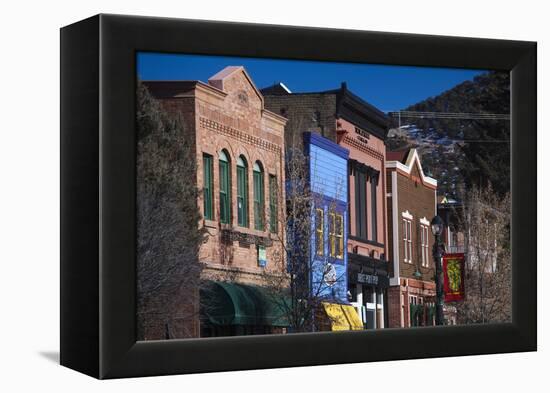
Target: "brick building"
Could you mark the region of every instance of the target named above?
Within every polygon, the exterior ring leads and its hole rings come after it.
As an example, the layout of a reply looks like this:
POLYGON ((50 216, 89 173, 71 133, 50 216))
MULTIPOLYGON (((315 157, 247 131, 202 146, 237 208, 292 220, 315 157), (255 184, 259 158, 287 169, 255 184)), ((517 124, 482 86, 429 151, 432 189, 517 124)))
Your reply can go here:
POLYGON ((209 294, 201 292, 201 302, 195 302, 198 316, 200 311, 202 317, 194 320, 195 336, 225 335, 267 333, 284 326, 278 317, 262 315, 253 305, 267 301, 261 289, 265 282, 266 274, 284 275, 283 228, 282 223, 284 216, 284 127, 287 119, 264 108, 264 99, 243 67, 231 66, 223 69, 205 83, 201 81, 157 81, 144 83, 154 97, 159 99, 164 109, 180 116, 184 123, 186 131, 196 147, 197 173, 196 179, 182 179, 182 181, 194 181, 203 194, 196 204, 204 219, 202 225, 207 229, 207 241, 200 249, 200 259, 205 265, 202 275, 203 281, 209 283, 209 294), (219 314, 227 311, 231 316, 222 316, 203 311, 206 297, 228 303, 233 311, 216 306, 212 308, 219 314), (242 304, 242 297, 251 299, 253 304, 242 304), (236 315, 238 310, 250 315, 236 315))
POLYGON ((384 307, 388 283, 386 197, 385 199, 386 179, 384 175, 386 149, 385 142, 388 127, 386 116, 380 111, 350 91, 344 83, 337 89, 320 92, 292 93, 284 84, 280 83, 263 89, 266 105, 270 110, 288 118, 285 130, 285 144, 287 148, 300 148, 303 131, 311 131, 349 150, 348 175, 348 216, 346 250, 348 255, 348 285, 349 297, 366 328, 380 328, 386 326, 387 318, 384 307))
POLYGON ((388 289, 389 327, 406 327, 433 324, 435 296, 435 267, 431 256, 434 239, 430 227, 430 221, 436 215, 437 197, 437 181, 424 175, 417 149, 411 149, 394 152, 388 151, 386 165, 388 224, 388 247, 391 264, 390 273, 390 288, 388 289))

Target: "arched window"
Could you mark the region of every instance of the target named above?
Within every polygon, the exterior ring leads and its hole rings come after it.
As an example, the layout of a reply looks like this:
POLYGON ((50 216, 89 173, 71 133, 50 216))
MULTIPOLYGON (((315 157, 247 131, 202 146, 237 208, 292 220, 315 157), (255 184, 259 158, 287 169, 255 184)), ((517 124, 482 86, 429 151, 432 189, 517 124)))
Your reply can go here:
POLYGON ((260 163, 258 161, 254 163, 253 171, 253 175, 254 213, 254 226, 256 230, 264 230, 264 188, 263 169, 260 163))
POLYGON ((238 225, 242 227, 248 227, 248 166, 245 158, 242 155, 237 158, 237 205, 238 225))
POLYGON ((231 185, 230 178, 230 166, 229 155, 226 150, 222 150, 219 154, 219 175, 220 179, 219 183, 220 205, 219 207, 220 211, 220 222, 226 224, 230 224, 231 204, 231 200, 230 189, 231 185))

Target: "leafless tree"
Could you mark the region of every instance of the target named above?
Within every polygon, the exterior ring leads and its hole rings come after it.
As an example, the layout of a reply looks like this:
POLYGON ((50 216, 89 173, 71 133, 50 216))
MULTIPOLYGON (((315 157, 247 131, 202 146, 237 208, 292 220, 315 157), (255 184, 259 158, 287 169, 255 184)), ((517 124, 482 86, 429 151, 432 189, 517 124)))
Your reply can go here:
POLYGON ((137 198, 137 276, 138 339, 181 338, 196 335, 196 324, 198 308, 198 294, 202 267, 198 257, 200 245, 204 242, 204 231, 199 228, 201 216, 197 208, 198 189, 192 179, 196 178, 196 157, 191 137, 187 133, 182 119, 163 111, 160 104, 148 92, 145 86, 140 83, 137 92, 137 174, 136 178, 137 198))
POLYGON ((512 286, 511 277, 512 273, 510 247, 510 201, 509 194, 499 198, 490 185, 485 188, 474 188, 466 195, 462 217, 462 224, 465 234, 465 300, 457 303, 457 322, 463 324, 501 322, 511 322, 512 286))
MULTIPOLYGON (((326 294, 331 288, 339 283, 342 277, 336 276, 332 263, 336 261, 334 257, 316 255, 316 244, 312 241, 315 237, 315 208, 324 206, 317 193, 313 193, 311 186, 312 182, 322 183, 323 179, 312 179, 315 175, 315 163, 309 162, 310 158, 305 155, 300 143, 297 147, 287 148, 286 155, 286 203, 281 206, 277 215, 279 221, 279 225, 285 228, 284 236, 276 236, 276 241, 280 242, 283 252, 276 263, 286 267, 286 274, 277 275, 267 271, 263 276, 264 286, 268 288, 273 300, 284 313, 289 322, 291 332, 309 332, 318 330, 320 322, 319 315, 322 311, 322 302, 327 300, 326 294), (310 173, 310 165, 313 165, 313 174, 310 173)), ((336 211, 336 197, 328 206, 329 216, 336 211)), ((337 195, 341 190, 343 185, 338 185, 337 195)))

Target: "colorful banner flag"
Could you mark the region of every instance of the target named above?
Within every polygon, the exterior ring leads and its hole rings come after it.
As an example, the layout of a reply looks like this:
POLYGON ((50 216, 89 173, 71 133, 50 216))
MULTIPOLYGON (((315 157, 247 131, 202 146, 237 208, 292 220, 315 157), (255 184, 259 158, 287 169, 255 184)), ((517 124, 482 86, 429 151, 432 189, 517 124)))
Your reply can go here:
POLYGON ((455 302, 464 300, 464 254, 462 253, 444 254, 443 261, 443 266, 445 302, 455 302))

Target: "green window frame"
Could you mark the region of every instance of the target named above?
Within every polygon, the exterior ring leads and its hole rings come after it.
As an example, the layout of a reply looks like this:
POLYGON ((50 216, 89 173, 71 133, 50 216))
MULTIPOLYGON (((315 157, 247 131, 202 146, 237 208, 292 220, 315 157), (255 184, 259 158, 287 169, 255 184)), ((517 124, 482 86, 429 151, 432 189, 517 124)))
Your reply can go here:
POLYGON ((274 175, 269 175, 270 201, 269 199, 270 211, 270 229, 271 233, 278 233, 278 194, 277 177, 274 175))
POLYGON ((237 162, 237 209, 238 225, 242 227, 248 227, 248 168, 245 158, 239 155, 237 162))
POLYGON ((203 156, 203 204, 204 218, 209 220, 213 220, 213 158, 211 155, 204 153, 203 156))
POLYGON ((257 161, 254 165, 253 175, 254 197, 254 226, 256 230, 264 230, 264 187, 263 170, 257 161))
POLYGON ((230 170, 228 154, 224 151, 221 151, 219 155, 219 172, 220 182, 219 186, 220 206, 220 222, 224 224, 230 224, 231 207, 230 184, 230 170))

